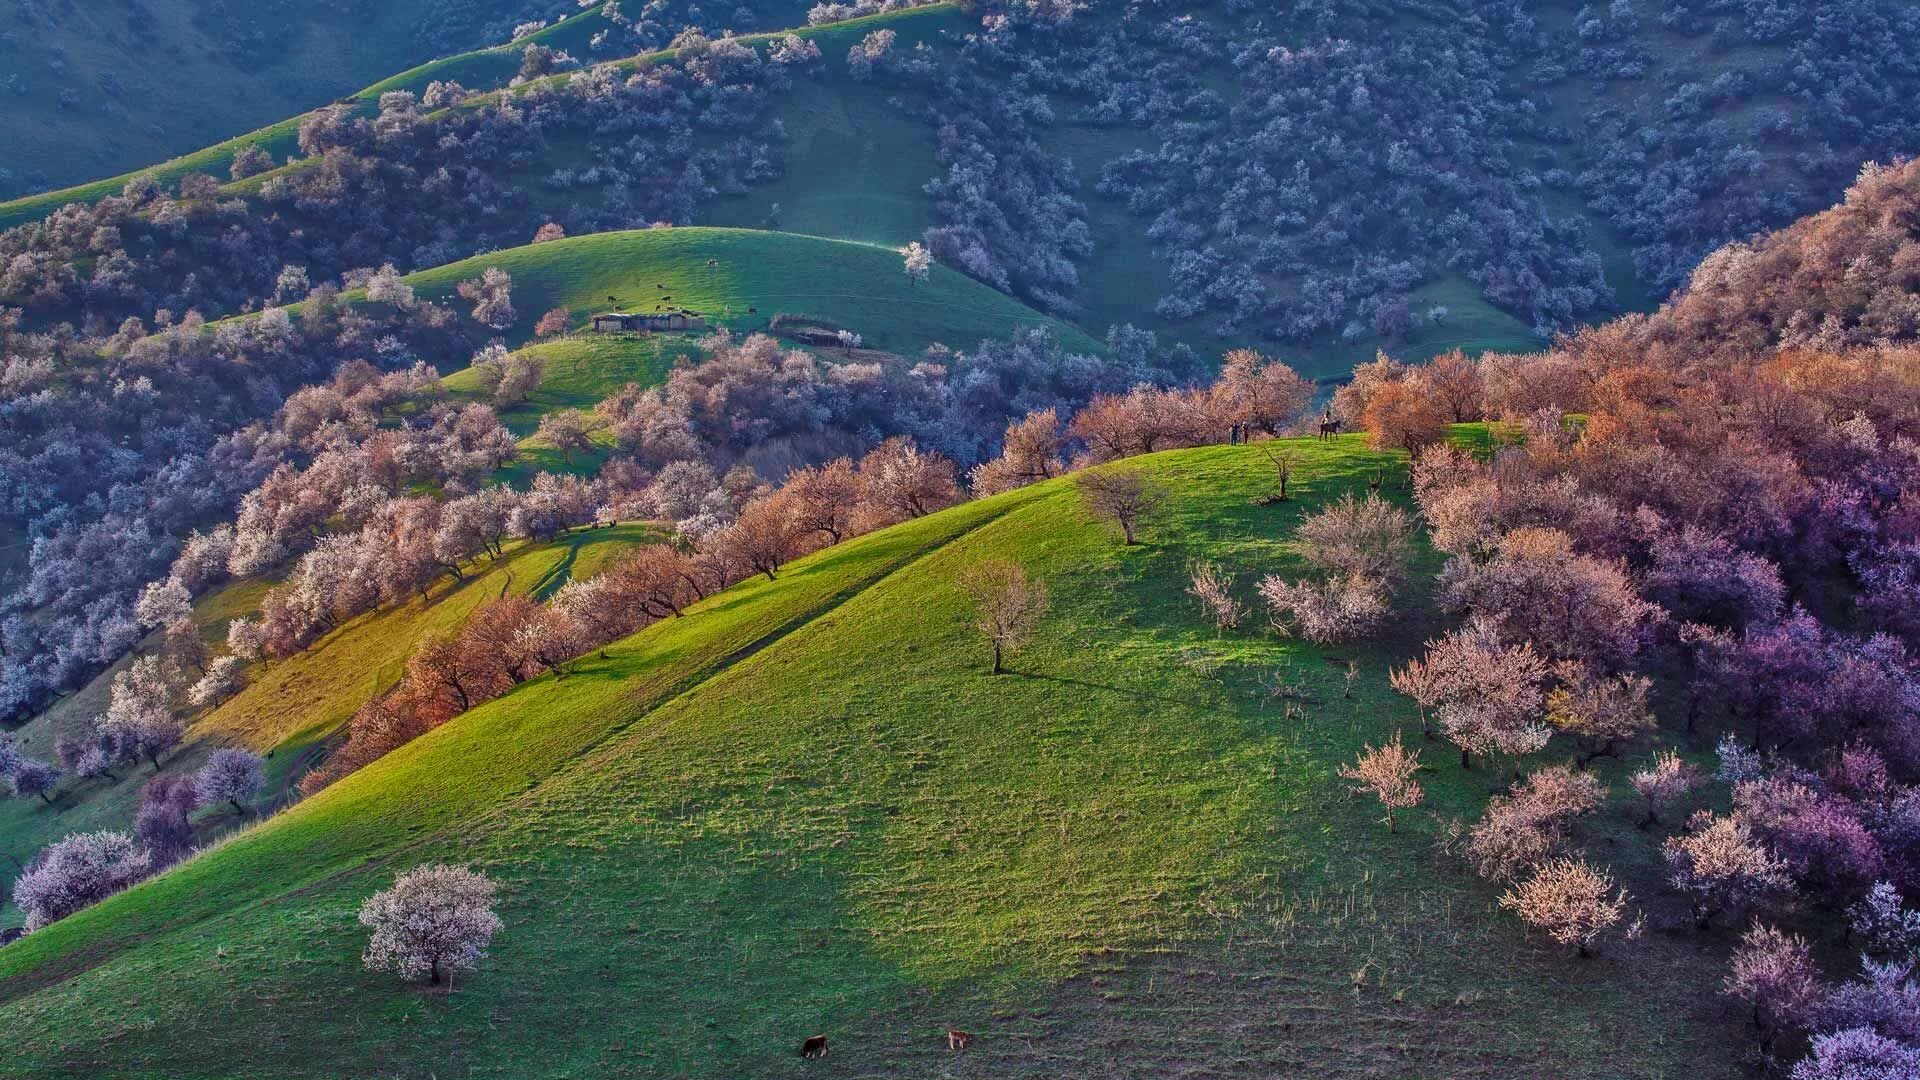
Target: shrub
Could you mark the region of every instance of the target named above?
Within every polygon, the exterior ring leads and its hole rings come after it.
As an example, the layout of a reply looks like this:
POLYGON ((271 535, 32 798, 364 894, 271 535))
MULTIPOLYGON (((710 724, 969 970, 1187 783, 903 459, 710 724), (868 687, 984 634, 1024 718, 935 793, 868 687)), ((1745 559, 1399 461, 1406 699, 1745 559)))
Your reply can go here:
POLYGON ((1386 812, 1384 820, 1392 832, 1396 827, 1395 811, 1418 806, 1425 796, 1421 786, 1414 778, 1420 768, 1418 751, 1407 751, 1397 731, 1391 740, 1378 747, 1367 745, 1352 766, 1342 766, 1338 774, 1343 778, 1356 781, 1355 792, 1375 794, 1386 812))
POLYGON ((1581 957, 1591 956, 1595 941, 1620 923, 1629 897, 1622 891, 1616 891, 1612 877, 1581 860, 1557 859, 1540 866, 1524 881, 1501 896, 1499 905, 1516 913, 1530 925, 1543 930, 1557 943, 1575 945, 1581 957))

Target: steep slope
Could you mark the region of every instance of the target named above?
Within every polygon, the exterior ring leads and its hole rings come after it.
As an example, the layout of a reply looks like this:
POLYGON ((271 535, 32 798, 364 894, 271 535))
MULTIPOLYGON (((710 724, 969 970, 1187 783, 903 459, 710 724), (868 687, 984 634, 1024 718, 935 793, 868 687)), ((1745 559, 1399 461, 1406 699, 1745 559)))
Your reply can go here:
MULTIPOLYGON (((428 601, 415 599, 352 619, 299 654, 284 660, 251 664, 245 688, 228 700, 190 719, 186 744, 163 760, 165 775, 189 775, 219 745, 240 745, 267 755, 271 798, 279 801, 314 759, 313 751, 367 701, 394 685, 420 642, 456 631, 477 606, 509 591, 543 598, 568 580, 590 578, 612 556, 652 539, 643 525, 623 525, 613 529, 585 530, 542 544, 518 544, 461 583, 439 586, 428 601)), ((115 770, 115 778, 68 779, 50 807, 37 800, 0 801, 0 852, 10 860, 0 867, 0 881, 10 886, 18 862, 71 832, 124 827, 132 820, 141 789, 157 772, 143 762, 115 770)), ((24 753, 51 759, 56 738, 79 736, 107 706, 111 679, 133 659, 129 656, 13 733, 24 753)), ((250 579, 215 590, 195 605, 195 621, 210 644, 222 650, 228 621, 254 615, 268 582, 250 579)), ((0 923, 18 924, 18 911, 0 906, 0 923)), ((227 826, 221 811, 207 813, 213 826, 227 826)))
MULTIPOLYGON (((0 133, 9 150, 4 166, 15 174, 0 189, 10 195, 29 182, 65 184, 138 166, 332 99, 365 81, 433 57, 436 23, 461 22, 458 37, 477 35, 485 22, 504 26, 553 5, 523 0, 488 0, 449 20, 443 5, 426 0, 328 5, 278 5, 235 19, 216 5, 181 0, 152 0, 118 9, 84 5, 23 4, 7 45, 17 54, 39 50, 56 63, 9 71, 10 99, 0 133)), ((462 72, 485 69, 478 63, 462 66, 462 72)))
MULTIPOLYGON (((954 271, 937 267, 925 283, 908 280, 898 252, 860 244, 745 230, 675 229, 602 234, 533 245, 411 275, 407 280, 425 297, 457 303, 456 284, 495 266, 510 272, 521 317, 512 342, 522 343, 542 311, 567 306, 578 324, 609 307, 606 295, 617 295, 638 311, 653 309, 641 299, 671 294, 674 304, 712 313, 715 323, 743 333, 764 329, 775 313, 807 314, 857 328, 870 349, 890 349, 912 357, 936 341, 964 348, 1032 326, 1050 327, 1069 348, 1097 353, 1100 343, 954 271)), ((587 572, 607 553, 642 538, 638 527, 584 533, 563 542, 513 552, 485 576, 425 605, 411 603, 356 620, 300 656, 255 670, 248 690, 193 723, 196 741, 168 770, 190 771, 213 747, 232 740, 264 752, 277 749, 275 778, 287 778, 308 761, 301 752, 339 727, 358 706, 392 684, 418 641, 450 631, 482 600, 508 587, 527 592, 557 574, 587 572)), ((521 456, 498 479, 526 483, 539 471, 590 472, 606 454, 563 456, 532 435, 543 414, 558 409, 585 409, 629 383, 657 384, 674 363, 699 358, 698 334, 598 334, 584 330, 525 346, 546 363, 543 382, 527 399, 503 410, 503 419, 523 439, 521 456)), ((0 853, 20 859, 75 829, 126 825, 148 772, 141 769, 124 772, 118 781, 68 782, 55 808, 22 801, 0 802, 0 853)), ((50 759, 57 736, 75 736, 106 707, 108 685, 130 656, 17 731, 24 753, 50 759)), ((266 584, 255 581, 225 588, 201 602, 199 618, 211 641, 223 641, 227 619, 251 612, 266 584)), ((453 371, 445 383, 457 398, 485 399, 476 371, 453 371)), ((0 870, 0 884, 14 877, 11 866, 0 870)))
MULTIPOLYGON (((801 1037, 829 1032, 835 1071, 882 1077, 963 1068, 970 1075, 1163 1074, 1724 1076, 1736 1021, 1698 998, 1707 977, 1691 946, 1660 940, 1581 964, 1489 917, 1492 892, 1432 850, 1425 821, 1391 838, 1331 774, 1334 763, 1413 718, 1385 686, 1385 667, 1415 647, 1433 616, 1416 606, 1389 642, 1332 654, 1257 632, 1215 635, 1180 593, 1191 560, 1214 559, 1246 575, 1295 565, 1281 537, 1294 519, 1396 464, 1351 439, 1299 443, 1305 481, 1295 502, 1261 508, 1271 469, 1257 448, 1211 448, 1142 458, 1176 493, 1145 545, 1126 549, 1085 516, 1064 480, 1010 493, 864 537, 733 589, 582 662, 574 675, 541 679, 432 733, 287 813, 163 876, 0 951, 4 1070, 26 1076, 407 1074, 463 1069, 478 1075, 799 1075, 801 1037), (356 905, 400 869, 434 859, 473 863, 504 883, 504 930, 484 966, 452 996, 423 995, 360 969, 356 905), (988 677, 953 577, 972 561, 1015 557, 1050 585, 1052 611, 1008 677, 988 677), (947 1028, 979 1036, 965 1058, 947 1063, 947 1028)), ((1438 767, 1428 781, 1435 810, 1456 815, 1484 801, 1486 777, 1438 767)), ((1597 827, 1630 838, 1632 822, 1618 809, 1597 827)))

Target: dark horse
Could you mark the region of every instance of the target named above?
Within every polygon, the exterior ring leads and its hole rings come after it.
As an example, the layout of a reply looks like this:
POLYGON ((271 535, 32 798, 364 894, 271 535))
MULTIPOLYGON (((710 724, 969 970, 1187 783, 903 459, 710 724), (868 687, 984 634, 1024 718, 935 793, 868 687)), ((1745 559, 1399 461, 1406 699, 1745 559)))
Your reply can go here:
POLYGON ((1318 427, 1318 438, 1327 439, 1339 434, 1343 426, 1343 420, 1335 418, 1323 418, 1318 427))

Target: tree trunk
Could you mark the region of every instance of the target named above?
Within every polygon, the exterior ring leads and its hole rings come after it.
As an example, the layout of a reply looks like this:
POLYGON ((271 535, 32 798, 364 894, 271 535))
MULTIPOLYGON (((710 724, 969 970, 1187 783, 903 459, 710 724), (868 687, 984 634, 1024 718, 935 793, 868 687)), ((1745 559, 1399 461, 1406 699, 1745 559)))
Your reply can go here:
POLYGON ((1472 767, 1470 754, 1469 750, 1462 748, 1460 752, 1460 764, 1463 769, 1469 769, 1472 767))
POLYGON ((993 644, 993 659, 991 671, 991 675, 998 675, 1003 674, 1003 650, 1000 642, 996 641, 993 644))

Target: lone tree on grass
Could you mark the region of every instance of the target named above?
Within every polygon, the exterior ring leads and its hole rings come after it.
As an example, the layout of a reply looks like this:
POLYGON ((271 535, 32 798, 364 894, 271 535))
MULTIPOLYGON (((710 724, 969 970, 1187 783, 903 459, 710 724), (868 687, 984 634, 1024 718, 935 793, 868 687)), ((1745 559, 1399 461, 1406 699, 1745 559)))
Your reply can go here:
POLYGON ((254 799, 265 785, 264 762, 261 756, 245 749, 229 747, 214 751, 195 776, 195 790, 202 804, 211 804, 223 801, 229 802, 238 813, 246 812, 241 800, 254 799))
POLYGON ((1517 913, 1528 925, 1544 930, 1556 943, 1575 945, 1581 957, 1591 957, 1596 940, 1621 922, 1628 898, 1624 891, 1616 891, 1612 877, 1581 860, 1557 859, 1541 864, 1530 878, 1502 895, 1499 905, 1517 913))
POLYGON ((363 961, 370 970, 395 972, 408 979, 426 978, 430 985, 439 985, 444 975, 451 991, 453 972, 475 968, 494 934, 504 926, 493 910, 495 886, 486 876, 464 868, 428 863, 399 875, 392 888, 372 895, 359 910, 359 921, 373 931, 363 961))
POLYGON ((909 244, 904 253, 904 266, 907 277, 914 283, 925 282, 929 277, 933 258, 926 247, 917 241, 909 244))
POLYGON ((976 564, 964 571, 959 580, 959 586, 972 602, 976 616, 974 625, 992 647, 992 675, 1004 674, 1004 656, 1018 651, 1029 639, 1048 606, 1045 583, 1028 577, 1023 567, 1009 561, 994 559, 976 564))
POLYGON ((1423 802, 1424 793, 1415 776, 1419 768, 1419 753, 1405 748, 1399 733, 1395 732, 1393 739, 1377 748, 1367 745, 1353 765, 1340 767, 1339 776, 1356 782, 1354 789, 1357 793, 1373 793, 1387 812, 1384 820, 1390 831, 1396 831, 1395 811, 1409 809, 1423 802))
POLYGON ((1139 527, 1149 519, 1165 504, 1165 490, 1139 470, 1123 466, 1102 468, 1081 473, 1074 479, 1082 500, 1092 516, 1118 527, 1126 545, 1136 545, 1139 527))
POLYGON ((593 446, 591 424, 585 415, 577 411, 565 410, 547 414, 539 421, 536 434, 562 454, 564 464, 571 465, 573 454, 589 452, 593 446))
POLYGON ((1260 501, 1264 503, 1284 502, 1290 500, 1289 485, 1298 467, 1299 453, 1291 448, 1266 445, 1261 448, 1275 470, 1277 488, 1273 495, 1260 501))

